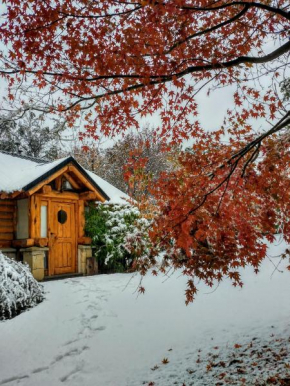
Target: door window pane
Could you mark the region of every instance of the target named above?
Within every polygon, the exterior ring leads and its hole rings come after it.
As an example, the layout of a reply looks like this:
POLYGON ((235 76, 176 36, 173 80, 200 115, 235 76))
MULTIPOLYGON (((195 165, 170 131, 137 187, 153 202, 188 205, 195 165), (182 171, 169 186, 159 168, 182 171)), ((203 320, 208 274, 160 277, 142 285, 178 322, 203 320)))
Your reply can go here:
POLYGON ((59 210, 58 213, 58 221, 60 224, 64 224, 67 220, 67 213, 63 210, 59 210))

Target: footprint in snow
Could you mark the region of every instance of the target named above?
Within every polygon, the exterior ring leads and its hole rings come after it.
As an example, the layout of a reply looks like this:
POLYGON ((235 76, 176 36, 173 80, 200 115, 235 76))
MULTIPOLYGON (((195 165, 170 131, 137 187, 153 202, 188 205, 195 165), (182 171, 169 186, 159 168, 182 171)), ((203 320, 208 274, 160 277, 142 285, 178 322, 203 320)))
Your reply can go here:
POLYGON ((78 356, 82 354, 82 352, 90 348, 88 346, 84 346, 81 348, 72 349, 63 354, 61 354, 55 357, 54 361, 50 364, 52 365, 56 364, 56 363, 61 361, 66 358, 71 357, 78 356))
POLYGON ((93 331, 103 331, 107 328, 105 326, 101 326, 93 329, 95 330, 93 331))
POLYGON ((49 369, 49 367, 47 366, 43 366, 45 367, 41 367, 36 369, 32 371, 32 374, 35 374, 40 373, 49 369))
POLYGON ((74 340, 70 340, 64 343, 63 345, 64 346, 62 347, 67 346, 76 342, 80 340, 78 339, 72 339, 74 340))
POLYGON ((75 305, 84 304, 89 302, 89 300, 81 300, 83 301, 76 302, 75 305))
POLYGON ((86 309, 89 310, 100 311, 102 309, 99 305, 95 303, 92 303, 88 305, 86 309))
POLYGON ((0 382, 0 385, 5 385, 11 383, 12 381, 14 385, 15 385, 14 381, 18 381, 26 378, 30 378, 29 377, 28 375, 24 375, 20 376, 17 376, 5 379, 0 382))
POLYGON ((83 366, 84 365, 80 364, 78 365, 72 370, 68 373, 60 378, 59 378, 61 382, 66 382, 68 380, 74 375, 80 372, 83 366))

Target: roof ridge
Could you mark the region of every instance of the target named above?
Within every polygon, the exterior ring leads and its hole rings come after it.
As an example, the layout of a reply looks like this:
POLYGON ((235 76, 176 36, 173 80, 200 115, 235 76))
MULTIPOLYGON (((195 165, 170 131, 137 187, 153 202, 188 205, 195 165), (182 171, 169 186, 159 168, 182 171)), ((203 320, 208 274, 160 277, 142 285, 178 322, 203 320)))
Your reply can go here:
POLYGON ((3 150, 0 149, 0 153, 1 153, 12 156, 13 157, 27 160, 42 164, 53 162, 54 161, 47 160, 49 159, 35 157, 19 154, 13 153, 3 150))

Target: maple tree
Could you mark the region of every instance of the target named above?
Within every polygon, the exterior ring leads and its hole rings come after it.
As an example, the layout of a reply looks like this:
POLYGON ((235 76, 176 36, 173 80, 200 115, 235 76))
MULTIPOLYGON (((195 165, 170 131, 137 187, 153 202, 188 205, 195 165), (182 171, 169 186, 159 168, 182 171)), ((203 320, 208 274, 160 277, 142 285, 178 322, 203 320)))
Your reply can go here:
MULTIPOLYGON (((9 98, 16 104, 20 85, 26 91, 19 99, 19 107, 25 110, 28 98, 36 111, 63 114, 71 126, 80 116, 85 119, 86 136, 97 137, 99 131, 107 135, 121 133, 129 127, 139 127, 139 117, 158 114, 160 118, 159 134, 170 146, 191 139, 193 143, 192 150, 181 152, 176 170, 164 174, 152 188, 160 216, 151 232, 152 240, 166 251, 162 271, 171 266, 182 269, 188 277, 187 301, 191 301, 196 291, 196 278, 210 285, 228 275, 235 285, 242 284, 237 268, 250 263, 256 270, 266 254, 265 236, 272 242, 278 226, 286 239, 290 241, 289 162, 289 137, 288 130, 290 122, 288 72, 290 45, 289 37, 290 5, 286 0, 233 1, 227 0, 147 0, 107 1, 65 0, 48 2, 41 0, 6 0, 0 28, 2 40, 7 48, 0 55, 2 76, 6 78, 9 85, 9 98), (210 133, 203 129, 199 121, 197 95, 204 90, 212 92, 221 87, 232 87, 233 98, 222 126, 210 133), (255 129, 255 120, 263 118, 261 131, 255 129), (281 83, 286 90, 284 100, 279 90, 281 83), (33 87, 38 87, 38 97, 33 99, 33 87)), ((155 261, 154 256, 139 262, 143 274, 155 261)))

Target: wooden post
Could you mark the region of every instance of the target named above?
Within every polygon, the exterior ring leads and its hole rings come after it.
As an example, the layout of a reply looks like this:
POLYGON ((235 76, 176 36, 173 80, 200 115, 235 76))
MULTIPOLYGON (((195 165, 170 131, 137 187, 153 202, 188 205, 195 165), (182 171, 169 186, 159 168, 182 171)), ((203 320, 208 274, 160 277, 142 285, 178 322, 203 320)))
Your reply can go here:
POLYGON ((78 205, 79 205, 78 216, 78 221, 79 225, 78 228, 78 237, 81 238, 85 235, 85 229, 84 231, 85 223, 85 217, 84 202, 83 200, 79 200, 78 205))
POLYGON ((32 239, 36 238, 38 236, 37 231, 37 225, 39 225, 39 216, 40 218, 38 211, 37 199, 33 194, 30 198, 29 215, 29 237, 32 239))

